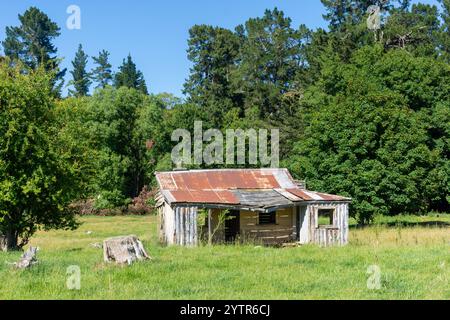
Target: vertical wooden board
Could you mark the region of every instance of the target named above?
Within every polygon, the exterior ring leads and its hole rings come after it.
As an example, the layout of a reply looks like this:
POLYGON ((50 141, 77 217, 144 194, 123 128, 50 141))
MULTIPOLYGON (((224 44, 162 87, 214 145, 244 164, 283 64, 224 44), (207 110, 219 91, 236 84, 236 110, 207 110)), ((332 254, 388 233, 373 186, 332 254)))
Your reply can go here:
POLYGON ((344 245, 345 245, 345 235, 346 223, 345 214, 346 216, 345 204, 343 204, 341 208, 342 221, 341 228, 341 244, 344 245))
POLYGON ((333 225, 338 226, 339 226, 339 221, 338 208, 337 206, 333 212, 333 225))
POLYGON ((197 246, 197 209, 196 207, 192 207, 192 217, 193 223, 192 238, 192 242, 194 246, 197 246))
MULTIPOLYGON (((342 209, 340 204, 339 203, 336 207, 337 221, 338 222, 336 226, 337 226, 338 230, 342 230, 342 209)), ((340 245, 341 243, 341 238, 337 235, 341 232, 337 232, 333 235, 334 241, 335 243, 340 245)))
POLYGON ((177 213, 176 211, 177 219, 177 229, 176 233, 177 243, 179 245, 181 244, 180 239, 181 241, 181 219, 180 208, 177 208, 177 213))
POLYGON ((183 225, 184 227, 183 216, 183 208, 180 208, 178 212, 179 224, 178 235, 179 233, 179 240, 178 238, 179 243, 177 244, 182 245, 183 245, 184 230, 183 225))
POLYGON ((181 233, 182 230, 181 225, 181 219, 180 208, 178 208, 177 213, 177 244, 180 245, 181 245, 182 234, 181 233))
POLYGON ((178 213, 177 209, 179 208, 175 208, 173 212, 174 212, 174 225, 173 242, 174 244, 178 244, 177 238, 178 230, 178 213))
POLYGON ((189 224, 188 208, 184 208, 183 212, 184 220, 184 240, 183 244, 184 246, 188 245, 189 228, 189 224))
POLYGON ((182 222, 183 220, 182 226, 183 230, 182 235, 183 233, 183 238, 182 245, 185 246, 186 244, 187 233, 186 212, 186 208, 183 208, 182 213, 182 222))
POLYGON ((184 212, 185 218, 185 246, 189 245, 190 221, 189 212, 189 208, 185 208, 184 212))
POLYGON ((192 244, 192 223, 193 225, 192 216, 192 208, 187 208, 186 213, 188 217, 188 235, 187 242, 190 247, 192 244))
POLYGON ((340 213, 341 219, 339 241, 342 246, 344 244, 345 222, 345 204, 340 204, 340 213))
POLYGON ((292 233, 291 238, 292 236, 292 240, 297 240, 298 238, 297 221, 297 213, 299 209, 299 207, 294 207, 292 208, 291 209, 291 217, 292 233))
POLYGON ((195 242, 194 237, 195 239, 195 225, 196 227, 194 216, 194 207, 191 207, 190 210, 190 215, 191 233, 190 242, 191 246, 194 246, 195 242))
POLYGON ((192 227, 193 227, 192 214, 192 207, 189 207, 187 211, 188 217, 188 226, 189 224, 188 233, 188 245, 191 246, 192 246, 193 242, 192 237, 193 232, 192 227))
POLYGON ((339 244, 342 245, 343 243, 343 228, 344 224, 343 209, 343 205, 341 204, 339 204, 339 213, 340 217, 339 232, 339 244))
POLYGON ((309 237, 309 215, 308 217, 309 211, 309 207, 307 206, 300 206, 299 208, 300 212, 299 216, 300 220, 298 223, 299 228, 298 233, 299 231, 299 237, 300 243, 305 244, 309 243, 311 240, 309 237))
POLYGON ((165 232, 166 232, 169 243, 171 245, 175 244, 175 214, 174 209, 170 205, 166 203, 164 207, 164 213, 166 221, 166 227, 165 232))
POLYGON ((212 211, 211 209, 208 209, 208 243, 211 244, 212 242, 212 211))
POLYGON ((181 243, 181 219, 180 210, 178 207, 176 212, 177 220, 177 228, 176 235, 177 245, 180 245, 181 243))
POLYGON ((349 205, 347 202, 346 207, 346 220, 347 218, 346 225, 346 229, 345 227, 346 233, 346 244, 348 243, 348 239, 349 225, 349 220, 348 222, 349 216, 349 205))
POLYGON ((192 246, 193 242, 193 224, 192 211, 192 207, 190 207, 188 211, 189 221, 189 245, 192 246))
POLYGON ((313 238, 315 233, 316 233, 317 221, 318 210, 318 206, 317 205, 313 205, 312 207, 311 205, 310 220, 310 228, 311 238, 313 238))

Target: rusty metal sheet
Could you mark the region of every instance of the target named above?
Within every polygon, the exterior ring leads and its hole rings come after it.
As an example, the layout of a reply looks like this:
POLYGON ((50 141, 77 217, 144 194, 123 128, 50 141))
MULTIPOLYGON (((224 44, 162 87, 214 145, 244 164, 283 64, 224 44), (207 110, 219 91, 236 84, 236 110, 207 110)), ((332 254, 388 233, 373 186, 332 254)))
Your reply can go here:
POLYGON ((239 201, 232 192, 228 191, 216 191, 216 193, 221 200, 220 204, 221 203, 232 204, 239 204, 239 201))
POLYGON ((280 188, 280 186, 275 177, 275 171, 272 171, 270 174, 262 171, 253 171, 252 173, 254 177, 254 181, 256 181, 258 190, 259 189, 269 189, 280 188))
POLYGON ((290 174, 287 169, 279 169, 281 170, 273 171, 273 175, 276 180, 280 186, 280 188, 286 189, 293 188, 297 188, 297 184, 296 183, 290 174))
MULTIPOLYGON (((348 198, 300 189, 292 178, 287 169, 223 169, 221 170, 200 170, 165 172, 157 172, 156 177, 162 193, 169 203, 173 202, 180 203, 239 204, 240 200, 238 196, 229 191, 241 190, 245 192, 258 190, 263 191, 274 192, 288 201, 335 201, 352 200, 348 198)), ((246 202, 251 202, 252 193, 245 193, 246 202)), ((261 199, 260 194, 254 193, 255 197, 255 206, 261 199)), ((276 195, 272 197, 276 199, 276 195)))
POLYGON ((301 198, 306 201, 314 200, 311 196, 305 193, 304 190, 298 189, 299 188, 294 188, 292 189, 285 189, 289 192, 301 198))
POLYGON ((291 193, 284 189, 273 189, 277 192, 283 196, 291 201, 295 202, 299 202, 304 200, 302 198, 297 196, 292 193, 291 193))
POLYGON ((233 170, 226 169, 224 170, 214 170, 171 172, 157 173, 158 182, 160 183, 161 188, 171 190, 217 190, 240 189, 272 189, 281 187, 275 175, 282 171, 278 169, 266 170, 251 169, 233 170))
POLYGON ((184 182, 185 187, 190 190, 210 190, 217 189, 210 185, 207 172, 190 172, 182 175, 184 182))
POLYGON ((161 189, 172 190, 178 189, 174 181, 171 174, 163 173, 156 173, 156 177, 161 189))
POLYGON ((177 203, 197 203, 220 204, 239 204, 239 200, 229 191, 214 191, 194 190, 182 191, 179 190, 175 191, 169 191, 174 199, 172 202, 177 203))
POLYGON ((296 188, 298 189, 287 189, 287 191, 301 198, 306 201, 318 200, 319 201, 340 201, 351 200, 350 198, 340 197, 342 196, 328 194, 317 192, 315 192, 296 188))
POLYGON ((190 203, 194 200, 189 191, 179 190, 173 190, 169 192, 172 195, 173 199, 172 203, 173 202, 177 202, 179 203, 181 202, 186 203, 190 203))
POLYGON ((332 201, 337 201, 350 200, 350 198, 343 197, 341 196, 328 194, 317 192, 316 191, 317 195, 318 195, 325 200, 332 201))
POLYGON ((284 207, 293 206, 293 202, 289 200, 277 192, 273 190, 245 190, 241 189, 232 191, 235 196, 239 199, 240 204, 247 206, 267 208, 272 207, 284 207))

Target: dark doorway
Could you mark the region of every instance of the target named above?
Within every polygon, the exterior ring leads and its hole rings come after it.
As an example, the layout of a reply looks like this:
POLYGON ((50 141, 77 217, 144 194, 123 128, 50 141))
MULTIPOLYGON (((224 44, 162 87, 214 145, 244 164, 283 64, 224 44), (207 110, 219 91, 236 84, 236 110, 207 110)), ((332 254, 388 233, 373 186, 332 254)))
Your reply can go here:
POLYGON ((240 211, 238 210, 230 210, 227 216, 225 223, 225 241, 228 242, 233 242, 235 241, 237 236, 240 232, 240 211))

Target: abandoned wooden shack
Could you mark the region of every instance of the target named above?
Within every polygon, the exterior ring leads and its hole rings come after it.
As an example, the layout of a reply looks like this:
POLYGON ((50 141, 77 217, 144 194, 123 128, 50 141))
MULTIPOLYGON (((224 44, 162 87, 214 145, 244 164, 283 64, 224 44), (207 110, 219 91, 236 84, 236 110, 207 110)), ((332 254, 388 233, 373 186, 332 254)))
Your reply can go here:
POLYGON ((201 241, 212 243, 227 243, 237 241, 251 241, 262 244, 273 245, 291 242, 303 244, 313 243, 323 246, 348 244, 348 213, 350 198, 305 190, 304 184, 294 181, 287 169, 225 169, 221 170, 204 170, 157 172, 156 176, 160 189, 156 199, 159 219, 160 242, 169 245, 195 246, 201 241))

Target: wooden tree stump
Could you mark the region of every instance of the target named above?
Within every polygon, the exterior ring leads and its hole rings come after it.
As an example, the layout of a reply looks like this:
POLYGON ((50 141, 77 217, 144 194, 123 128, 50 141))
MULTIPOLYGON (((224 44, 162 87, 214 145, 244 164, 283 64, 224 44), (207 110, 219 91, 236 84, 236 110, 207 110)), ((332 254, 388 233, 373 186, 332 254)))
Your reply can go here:
POLYGON ((140 240, 134 235, 128 236, 123 236, 105 239, 103 243, 104 261, 107 262, 115 262, 119 264, 123 264, 126 263, 130 265, 135 261, 140 260, 150 259, 143 246, 140 240))
POLYGON ((38 250, 38 248, 34 247, 30 247, 22 256, 20 260, 18 262, 14 263, 14 266, 18 269, 23 269, 28 268, 37 263, 36 254, 38 250))

